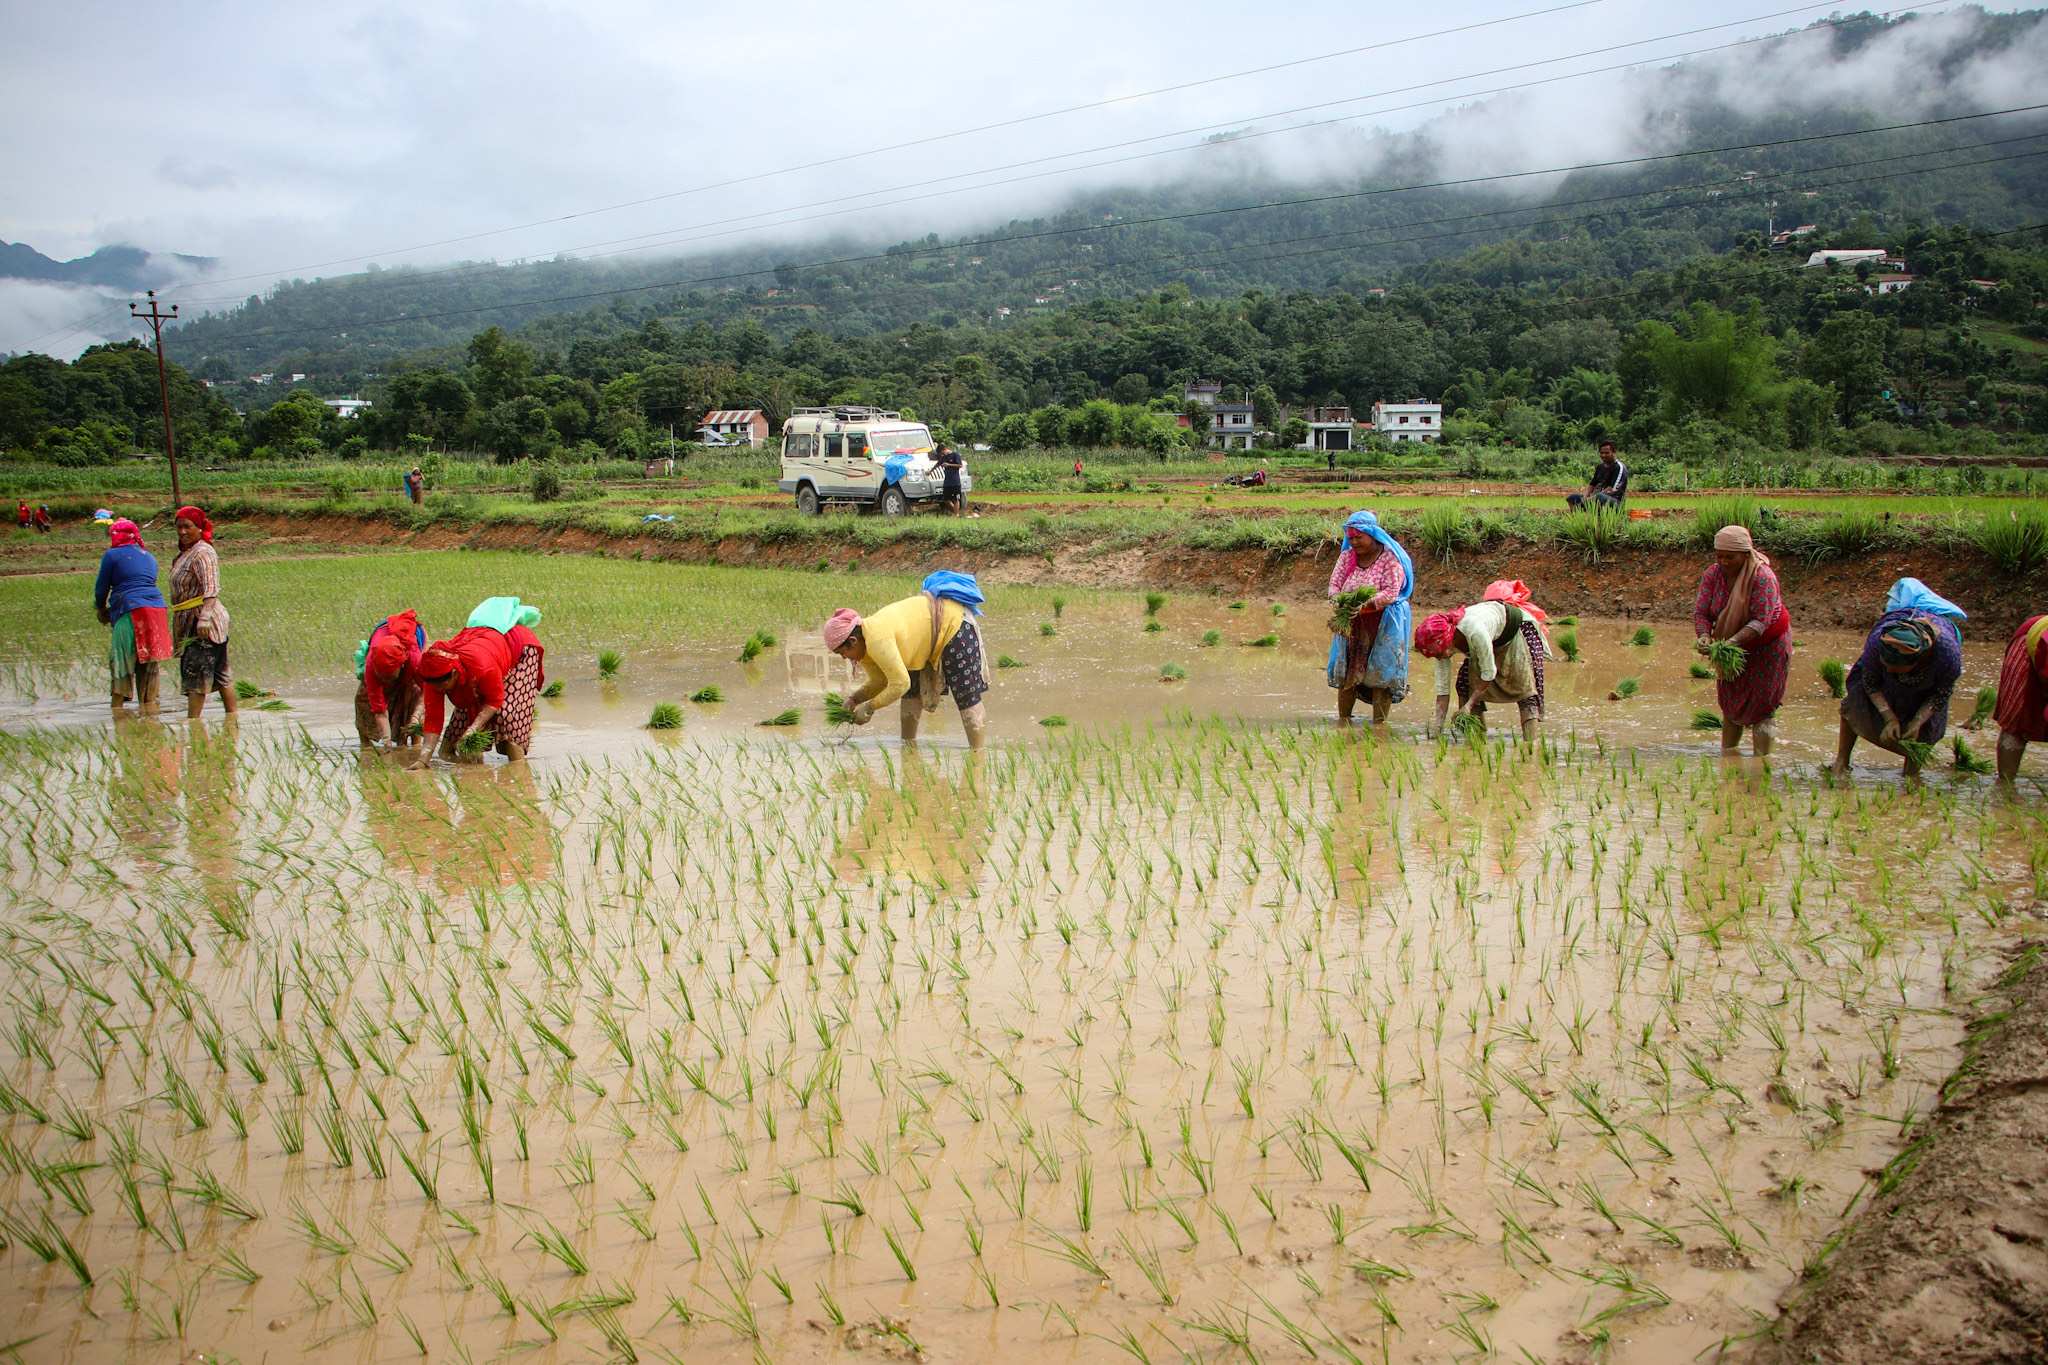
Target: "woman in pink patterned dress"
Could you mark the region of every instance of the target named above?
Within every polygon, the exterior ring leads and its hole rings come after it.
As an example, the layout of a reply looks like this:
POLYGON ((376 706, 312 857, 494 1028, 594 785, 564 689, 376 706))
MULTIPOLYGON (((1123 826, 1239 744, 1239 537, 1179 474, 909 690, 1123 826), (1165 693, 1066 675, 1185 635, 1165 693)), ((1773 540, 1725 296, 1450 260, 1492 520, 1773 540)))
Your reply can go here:
POLYGON ((1749 529, 1740 525, 1724 527, 1714 539, 1716 562, 1704 573, 1696 600, 1695 625, 1698 652, 1705 655, 1715 641, 1730 641, 1746 651, 1741 671, 1731 676, 1716 665, 1718 699, 1723 721, 1723 756, 1737 753, 1744 727, 1751 727, 1753 753, 1758 757, 1769 755, 1775 738, 1775 715, 1785 697, 1791 654, 1790 620, 1771 561, 1755 548, 1749 529))
POLYGON ((1330 680, 1338 689, 1338 715, 1341 722, 1350 722, 1360 691, 1370 692, 1374 724, 1386 723, 1391 706, 1405 696, 1407 664, 1413 620, 1409 602, 1414 587, 1412 560, 1369 511, 1359 511, 1346 521, 1341 550, 1328 585, 1330 599, 1367 587, 1376 589, 1372 600, 1352 616, 1341 674, 1333 667, 1330 680), (1365 559, 1358 548, 1377 549, 1377 554, 1365 559))

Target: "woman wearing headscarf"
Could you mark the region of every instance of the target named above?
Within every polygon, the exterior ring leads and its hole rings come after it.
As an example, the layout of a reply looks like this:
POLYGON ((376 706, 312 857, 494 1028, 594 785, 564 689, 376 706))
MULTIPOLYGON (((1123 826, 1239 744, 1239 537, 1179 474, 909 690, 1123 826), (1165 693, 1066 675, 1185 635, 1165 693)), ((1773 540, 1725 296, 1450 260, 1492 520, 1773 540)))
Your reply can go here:
POLYGON ((1529 589, 1520 580, 1503 580, 1489 585, 1481 602, 1430 616, 1416 631, 1414 648, 1436 662, 1436 712, 1429 733, 1436 736, 1445 725, 1454 688, 1461 712, 1483 719, 1489 702, 1517 704, 1524 740, 1532 744, 1539 738, 1545 698, 1544 660, 1549 657, 1547 641, 1540 626, 1548 616, 1532 602, 1529 589))
POLYGON ((1714 538, 1715 563, 1704 572, 1696 600, 1695 625, 1698 652, 1706 656, 1715 642, 1729 641, 1746 651, 1741 671, 1732 674, 1715 664, 1718 701, 1723 721, 1723 754, 1733 754, 1739 747, 1744 727, 1751 727, 1753 753, 1760 758, 1769 754, 1775 739, 1775 715, 1783 701, 1789 674, 1791 650, 1789 613, 1783 604, 1779 583, 1768 557, 1756 550, 1749 528, 1740 525, 1723 527, 1714 538))
POLYGON ((2000 731, 1996 757, 1999 780, 2008 785, 2014 783, 2028 742, 2048 742, 2048 615, 2037 615, 2022 622, 2010 641, 2001 666, 1994 717, 2000 731))
POLYGON ((1863 651, 1849 674, 1841 707, 1835 774, 1846 778, 1850 770, 1850 756, 1859 737, 1903 757, 1906 777, 1917 775, 1920 766, 1898 741, 1906 738, 1932 744, 1945 735, 1951 696, 1963 668, 1959 622, 1967 618, 1960 608, 1933 593, 1915 578, 1896 581, 1888 597, 1886 609, 1868 635, 1863 651))
POLYGON ((1344 524, 1342 546, 1327 589, 1332 600, 1367 587, 1375 589, 1373 597, 1351 617, 1348 632, 1334 631, 1327 681, 1338 690, 1339 721, 1350 722, 1360 690, 1370 692, 1374 723, 1385 723, 1391 706, 1406 695, 1408 658, 1413 633, 1411 599, 1414 587, 1413 562, 1403 547, 1379 525, 1375 513, 1361 509, 1344 524), (1357 551, 1361 544, 1370 544, 1377 552, 1362 558, 1357 551))
POLYGON ((103 554, 95 586, 95 608, 100 621, 112 627, 109 659, 112 709, 121 712, 132 694, 141 713, 155 712, 158 702, 158 663, 174 656, 166 606, 158 586, 158 563, 145 547, 137 524, 126 518, 111 523, 109 549, 103 554))
POLYGON ((361 747, 370 748, 384 744, 412 742, 412 726, 423 723, 423 688, 418 675, 426 637, 414 611, 406 610, 380 622, 357 652, 359 686, 355 701, 355 715, 361 747))
POLYGON ((856 724, 866 725, 875 711, 900 701, 900 733, 906 744, 916 741, 922 712, 937 709, 941 697, 950 692, 958 706, 969 747, 978 750, 985 745, 987 712, 983 698, 990 684, 986 659, 974 617, 984 599, 972 576, 942 571, 927 576, 919 595, 897 601, 864 618, 850 607, 837 610, 823 627, 824 643, 832 652, 864 669, 867 680, 846 699, 856 724))
POLYGON ((171 568, 171 642, 180 652, 181 683, 188 700, 188 717, 199 717, 207 691, 218 691, 227 714, 239 710, 228 658, 229 616, 220 599, 219 561, 212 544, 214 528, 204 512, 194 505, 177 509, 175 523, 180 551, 171 568))
POLYGON ((426 647, 417 669, 424 688, 424 744, 412 767, 426 768, 438 738, 441 758, 455 760, 462 739, 473 730, 493 734, 496 751, 514 761, 524 760, 531 745, 537 697, 545 683, 543 647, 527 625, 509 617, 498 625, 472 624, 450 638, 426 647), (453 705, 452 719, 445 713, 453 705))

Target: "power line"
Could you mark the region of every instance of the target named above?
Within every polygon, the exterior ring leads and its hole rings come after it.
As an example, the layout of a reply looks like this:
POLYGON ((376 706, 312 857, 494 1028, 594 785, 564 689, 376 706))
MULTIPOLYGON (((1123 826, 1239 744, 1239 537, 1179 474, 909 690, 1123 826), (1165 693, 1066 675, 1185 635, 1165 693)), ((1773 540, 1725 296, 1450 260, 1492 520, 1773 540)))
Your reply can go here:
MULTIPOLYGON (((1840 133, 1818 134, 1574 166, 1553 167, 1400 186, 1394 186, 1125 220, 1116 224, 1050 229, 1029 233, 981 237, 969 242, 856 255, 805 263, 798 269, 815 270, 959 249, 976 245, 989 246, 1101 231, 1107 227, 1126 228, 1265 210, 1342 202, 1431 189, 1455 189, 1539 176, 1671 161, 1950 124, 2048 109, 2046 103, 1976 114, 1952 116, 1840 133)), ((429 321, 530 307, 538 304, 571 303, 773 275, 773 268, 694 276, 648 284, 411 315, 349 320, 345 326, 357 328, 429 321)), ((269 330, 194 337, 196 344, 210 345, 249 338, 312 335, 333 330, 331 326, 274 331, 269 330)))

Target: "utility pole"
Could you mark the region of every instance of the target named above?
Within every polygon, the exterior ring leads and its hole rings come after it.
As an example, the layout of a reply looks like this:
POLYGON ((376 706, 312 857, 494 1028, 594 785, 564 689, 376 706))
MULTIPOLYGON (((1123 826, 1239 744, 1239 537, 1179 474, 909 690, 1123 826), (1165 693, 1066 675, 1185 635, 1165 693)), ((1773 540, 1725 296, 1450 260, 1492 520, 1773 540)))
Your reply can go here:
POLYGON ((162 350, 161 329, 164 322, 177 319, 177 305, 173 304, 168 313, 162 312, 155 298, 153 289, 145 292, 148 300, 148 311, 144 312, 134 303, 130 303, 131 317, 150 322, 153 329, 164 424, 164 439, 169 463, 174 506, 183 504, 180 491, 168 391, 167 374, 162 350))

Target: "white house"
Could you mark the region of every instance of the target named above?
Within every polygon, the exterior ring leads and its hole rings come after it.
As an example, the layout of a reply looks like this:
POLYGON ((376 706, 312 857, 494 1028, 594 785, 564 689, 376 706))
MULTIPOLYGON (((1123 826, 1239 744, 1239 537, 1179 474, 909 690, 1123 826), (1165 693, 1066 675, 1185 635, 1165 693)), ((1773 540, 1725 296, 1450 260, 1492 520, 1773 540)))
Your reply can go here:
POLYGON ((1222 387, 1220 381, 1206 380, 1197 380, 1184 385, 1183 396, 1183 403, 1199 403, 1205 406, 1213 406, 1218 400, 1222 387))
POLYGON ((1869 261, 1878 266, 1894 259, 1893 253, 1885 249, 1825 249, 1812 252, 1806 264, 1808 268, 1821 267, 1832 261, 1842 266, 1851 267, 1862 261, 1869 261))
POLYGON ((768 423, 761 410, 713 410, 706 413, 698 428, 700 436, 705 433, 728 439, 737 438, 754 448, 761 447, 768 435, 768 423))
POLYGON ((1915 281, 1915 276, 1903 273, 1884 273, 1872 275, 1865 287, 1868 292, 1881 295, 1901 292, 1910 287, 1915 281))
POLYGON ((1415 441, 1432 442, 1440 438, 1443 409, 1440 404, 1425 402, 1418 398, 1406 404, 1374 403, 1372 425, 1375 433, 1397 442, 1415 441))
POLYGON ((362 410, 372 406, 371 401, 353 397, 322 400, 323 404, 334 410, 337 416, 344 419, 353 419, 362 410))
POLYGON ((1234 448, 1251 449, 1254 445, 1254 410, 1252 404, 1218 402, 1211 405, 1212 418, 1211 441, 1226 450, 1234 448))
POLYGON ((1324 451, 1347 451, 1352 449, 1353 420, 1349 406, 1323 406, 1304 408, 1302 415, 1310 430, 1309 442, 1302 448, 1324 451))

